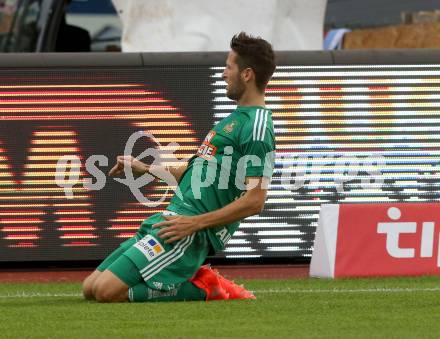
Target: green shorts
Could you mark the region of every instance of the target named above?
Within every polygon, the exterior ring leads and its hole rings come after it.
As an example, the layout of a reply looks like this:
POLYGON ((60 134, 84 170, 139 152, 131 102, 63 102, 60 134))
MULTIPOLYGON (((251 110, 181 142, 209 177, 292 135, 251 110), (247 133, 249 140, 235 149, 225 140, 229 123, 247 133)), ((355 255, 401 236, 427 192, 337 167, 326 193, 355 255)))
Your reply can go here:
POLYGON ((142 223, 140 228, 134 237, 125 241, 98 266, 97 270, 102 271, 108 269, 122 280, 126 284, 131 287, 144 280, 150 288, 167 291, 176 288, 177 285, 191 278, 203 263, 207 256, 211 246, 207 236, 204 231, 197 232, 171 244, 165 244, 163 240, 157 236, 157 232, 161 229, 152 229, 152 225, 165 220, 160 212, 153 215, 142 223))
POLYGON ((113 273, 121 280, 127 285, 131 287, 137 284, 142 281, 142 277, 139 272, 137 268, 134 264, 129 258, 124 256, 123 253, 129 249, 133 245, 138 241, 136 236, 127 240, 122 243, 107 257, 105 259, 97 268, 98 271, 102 272, 107 269, 113 273))

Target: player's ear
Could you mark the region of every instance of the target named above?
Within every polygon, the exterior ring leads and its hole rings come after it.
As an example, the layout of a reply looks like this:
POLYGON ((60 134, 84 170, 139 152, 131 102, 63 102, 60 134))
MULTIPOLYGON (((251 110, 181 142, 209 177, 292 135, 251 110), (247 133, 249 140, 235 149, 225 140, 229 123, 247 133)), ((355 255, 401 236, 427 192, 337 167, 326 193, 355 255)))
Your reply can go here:
POLYGON ((249 68, 246 68, 241 72, 242 78, 245 82, 249 82, 254 76, 254 73, 252 69, 248 67, 249 68))

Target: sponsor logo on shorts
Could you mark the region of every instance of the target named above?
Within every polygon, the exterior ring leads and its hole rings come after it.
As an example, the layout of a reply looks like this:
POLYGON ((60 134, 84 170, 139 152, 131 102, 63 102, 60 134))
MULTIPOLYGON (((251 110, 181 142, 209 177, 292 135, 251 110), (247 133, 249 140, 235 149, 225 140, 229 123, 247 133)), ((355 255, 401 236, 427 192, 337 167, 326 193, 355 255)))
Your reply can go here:
POLYGON ((139 241, 134 245, 149 261, 151 261, 158 257, 165 252, 164 248, 162 246, 155 238, 150 235, 147 235, 139 241))

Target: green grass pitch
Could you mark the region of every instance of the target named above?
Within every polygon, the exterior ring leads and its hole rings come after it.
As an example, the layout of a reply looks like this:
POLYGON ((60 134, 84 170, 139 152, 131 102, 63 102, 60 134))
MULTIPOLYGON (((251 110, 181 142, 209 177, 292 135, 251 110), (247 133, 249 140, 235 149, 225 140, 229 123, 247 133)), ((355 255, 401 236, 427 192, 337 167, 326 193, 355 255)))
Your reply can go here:
POLYGON ((0 283, 0 338, 205 338, 404 338, 440 338, 440 277, 420 277, 413 278, 320 280, 314 279, 276 280, 254 280, 240 281, 249 289, 253 290, 257 297, 256 301, 181 302, 177 303, 100 304, 83 300, 80 294, 80 283, 20 284, 0 283))

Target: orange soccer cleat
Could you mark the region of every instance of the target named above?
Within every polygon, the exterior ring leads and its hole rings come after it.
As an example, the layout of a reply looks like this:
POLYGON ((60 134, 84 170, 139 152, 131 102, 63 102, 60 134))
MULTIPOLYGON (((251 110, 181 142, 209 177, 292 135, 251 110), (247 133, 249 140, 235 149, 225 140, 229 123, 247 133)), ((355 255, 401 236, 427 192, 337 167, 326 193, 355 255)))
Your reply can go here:
POLYGON ((237 299, 257 299, 251 292, 229 280, 220 275, 218 271, 211 269, 210 265, 205 265, 200 267, 193 279, 191 280, 196 286, 205 290, 207 294, 207 300, 214 300, 237 299))
POLYGON ((217 275, 223 288, 229 293, 229 299, 256 299, 256 298, 253 293, 245 289, 243 285, 238 285, 222 276, 221 276, 217 270, 213 270, 217 275))
POLYGON ((207 265, 201 266, 194 276, 190 281, 197 287, 203 289, 207 294, 206 301, 213 300, 225 300, 229 299, 229 293, 225 290, 221 284, 220 280, 216 273, 207 265))

